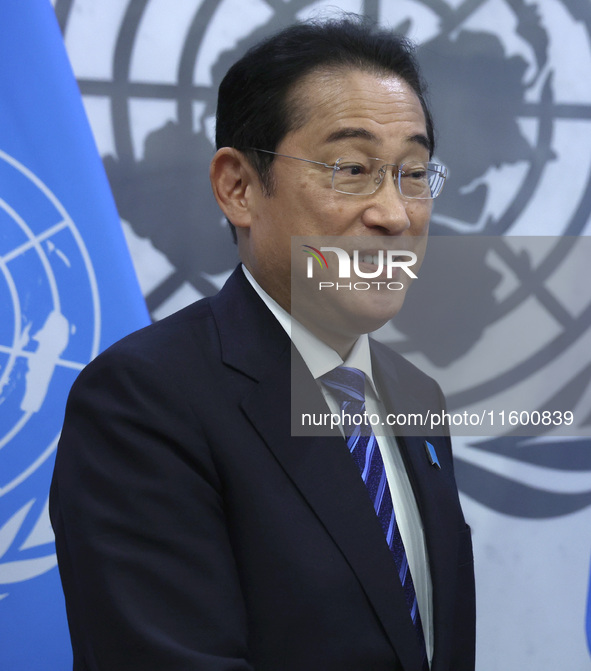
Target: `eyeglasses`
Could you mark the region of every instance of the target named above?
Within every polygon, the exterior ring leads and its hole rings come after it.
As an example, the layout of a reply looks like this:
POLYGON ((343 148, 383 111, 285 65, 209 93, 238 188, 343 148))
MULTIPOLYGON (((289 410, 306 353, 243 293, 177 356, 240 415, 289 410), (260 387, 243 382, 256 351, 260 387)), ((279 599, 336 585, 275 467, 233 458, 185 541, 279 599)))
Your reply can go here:
POLYGON ((438 163, 414 161, 399 165, 393 164, 384 164, 381 158, 365 158, 355 161, 340 158, 332 165, 317 161, 286 155, 271 151, 253 148, 249 150, 293 159, 319 165, 332 170, 332 188, 337 192, 350 195, 370 195, 376 192, 384 180, 389 168, 391 168, 392 177, 401 196, 410 199, 434 199, 441 193, 448 171, 446 167, 438 163))

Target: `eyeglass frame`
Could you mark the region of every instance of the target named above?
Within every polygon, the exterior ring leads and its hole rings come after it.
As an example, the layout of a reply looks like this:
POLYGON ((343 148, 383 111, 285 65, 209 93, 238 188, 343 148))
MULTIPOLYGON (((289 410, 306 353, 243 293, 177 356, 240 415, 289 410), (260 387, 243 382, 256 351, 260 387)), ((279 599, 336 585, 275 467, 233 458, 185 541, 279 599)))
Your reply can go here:
MULTIPOLYGON (((430 162, 419 162, 428 166, 435 166, 443 170, 439 173, 442 179, 442 183, 436 195, 434 196, 409 196, 402 193, 400 179, 404 172, 400 169, 406 164, 384 164, 377 170, 380 176, 380 180, 373 191, 366 193, 358 193, 343 191, 335 188, 334 183, 335 175, 339 168, 339 161, 343 161, 343 157, 337 159, 333 165, 318 161, 287 155, 272 151, 255 148, 248 148, 247 151, 253 151, 265 153, 276 156, 289 158, 318 165, 332 170, 333 172, 331 183, 331 188, 338 193, 355 196, 365 196, 372 195, 377 192, 383 182, 388 171, 387 168, 392 168, 392 174, 393 180, 401 197, 410 200, 433 200, 440 195, 448 175, 448 168, 442 164, 430 162)), ((375 157, 368 157, 372 160, 382 161, 383 159, 375 157)))

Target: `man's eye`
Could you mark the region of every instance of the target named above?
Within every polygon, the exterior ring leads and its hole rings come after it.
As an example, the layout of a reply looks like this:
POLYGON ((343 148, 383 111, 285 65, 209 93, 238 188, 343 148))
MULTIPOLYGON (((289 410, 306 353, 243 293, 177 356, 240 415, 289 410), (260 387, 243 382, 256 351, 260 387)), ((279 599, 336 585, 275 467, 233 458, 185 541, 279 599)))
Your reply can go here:
POLYGON ((406 178, 414 180, 419 180, 423 181, 427 179, 427 171, 421 167, 416 169, 405 170, 402 174, 403 178, 406 178))
POLYGON ((339 166, 340 170, 348 176, 352 176, 367 175, 367 169, 362 164, 352 163, 346 163, 339 166))

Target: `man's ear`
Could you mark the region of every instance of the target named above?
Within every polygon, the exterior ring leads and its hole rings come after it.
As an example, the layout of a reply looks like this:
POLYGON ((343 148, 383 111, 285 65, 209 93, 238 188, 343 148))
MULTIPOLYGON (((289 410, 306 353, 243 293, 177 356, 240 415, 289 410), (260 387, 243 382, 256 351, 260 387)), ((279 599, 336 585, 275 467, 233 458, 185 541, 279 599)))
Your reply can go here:
POLYGON ((229 221, 238 228, 249 228, 251 221, 250 202, 253 188, 260 188, 255 171, 242 153, 232 147, 222 147, 215 153, 210 166, 210 179, 214 195, 221 209, 229 221))

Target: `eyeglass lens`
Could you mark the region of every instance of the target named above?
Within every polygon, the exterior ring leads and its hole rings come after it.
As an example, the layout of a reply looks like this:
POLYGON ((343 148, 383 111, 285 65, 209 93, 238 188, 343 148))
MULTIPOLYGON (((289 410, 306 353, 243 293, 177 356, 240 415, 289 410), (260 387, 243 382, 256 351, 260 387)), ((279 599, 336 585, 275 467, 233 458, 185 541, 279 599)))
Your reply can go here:
POLYGON ((342 193, 362 195, 374 193, 379 187, 387 172, 392 173, 401 194, 407 198, 426 199, 435 198, 441 191, 446 175, 446 171, 444 167, 438 164, 417 162, 396 166, 385 166, 380 160, 368 159, 364 162, 339 159, 333 171, 333 188, 342 193))

